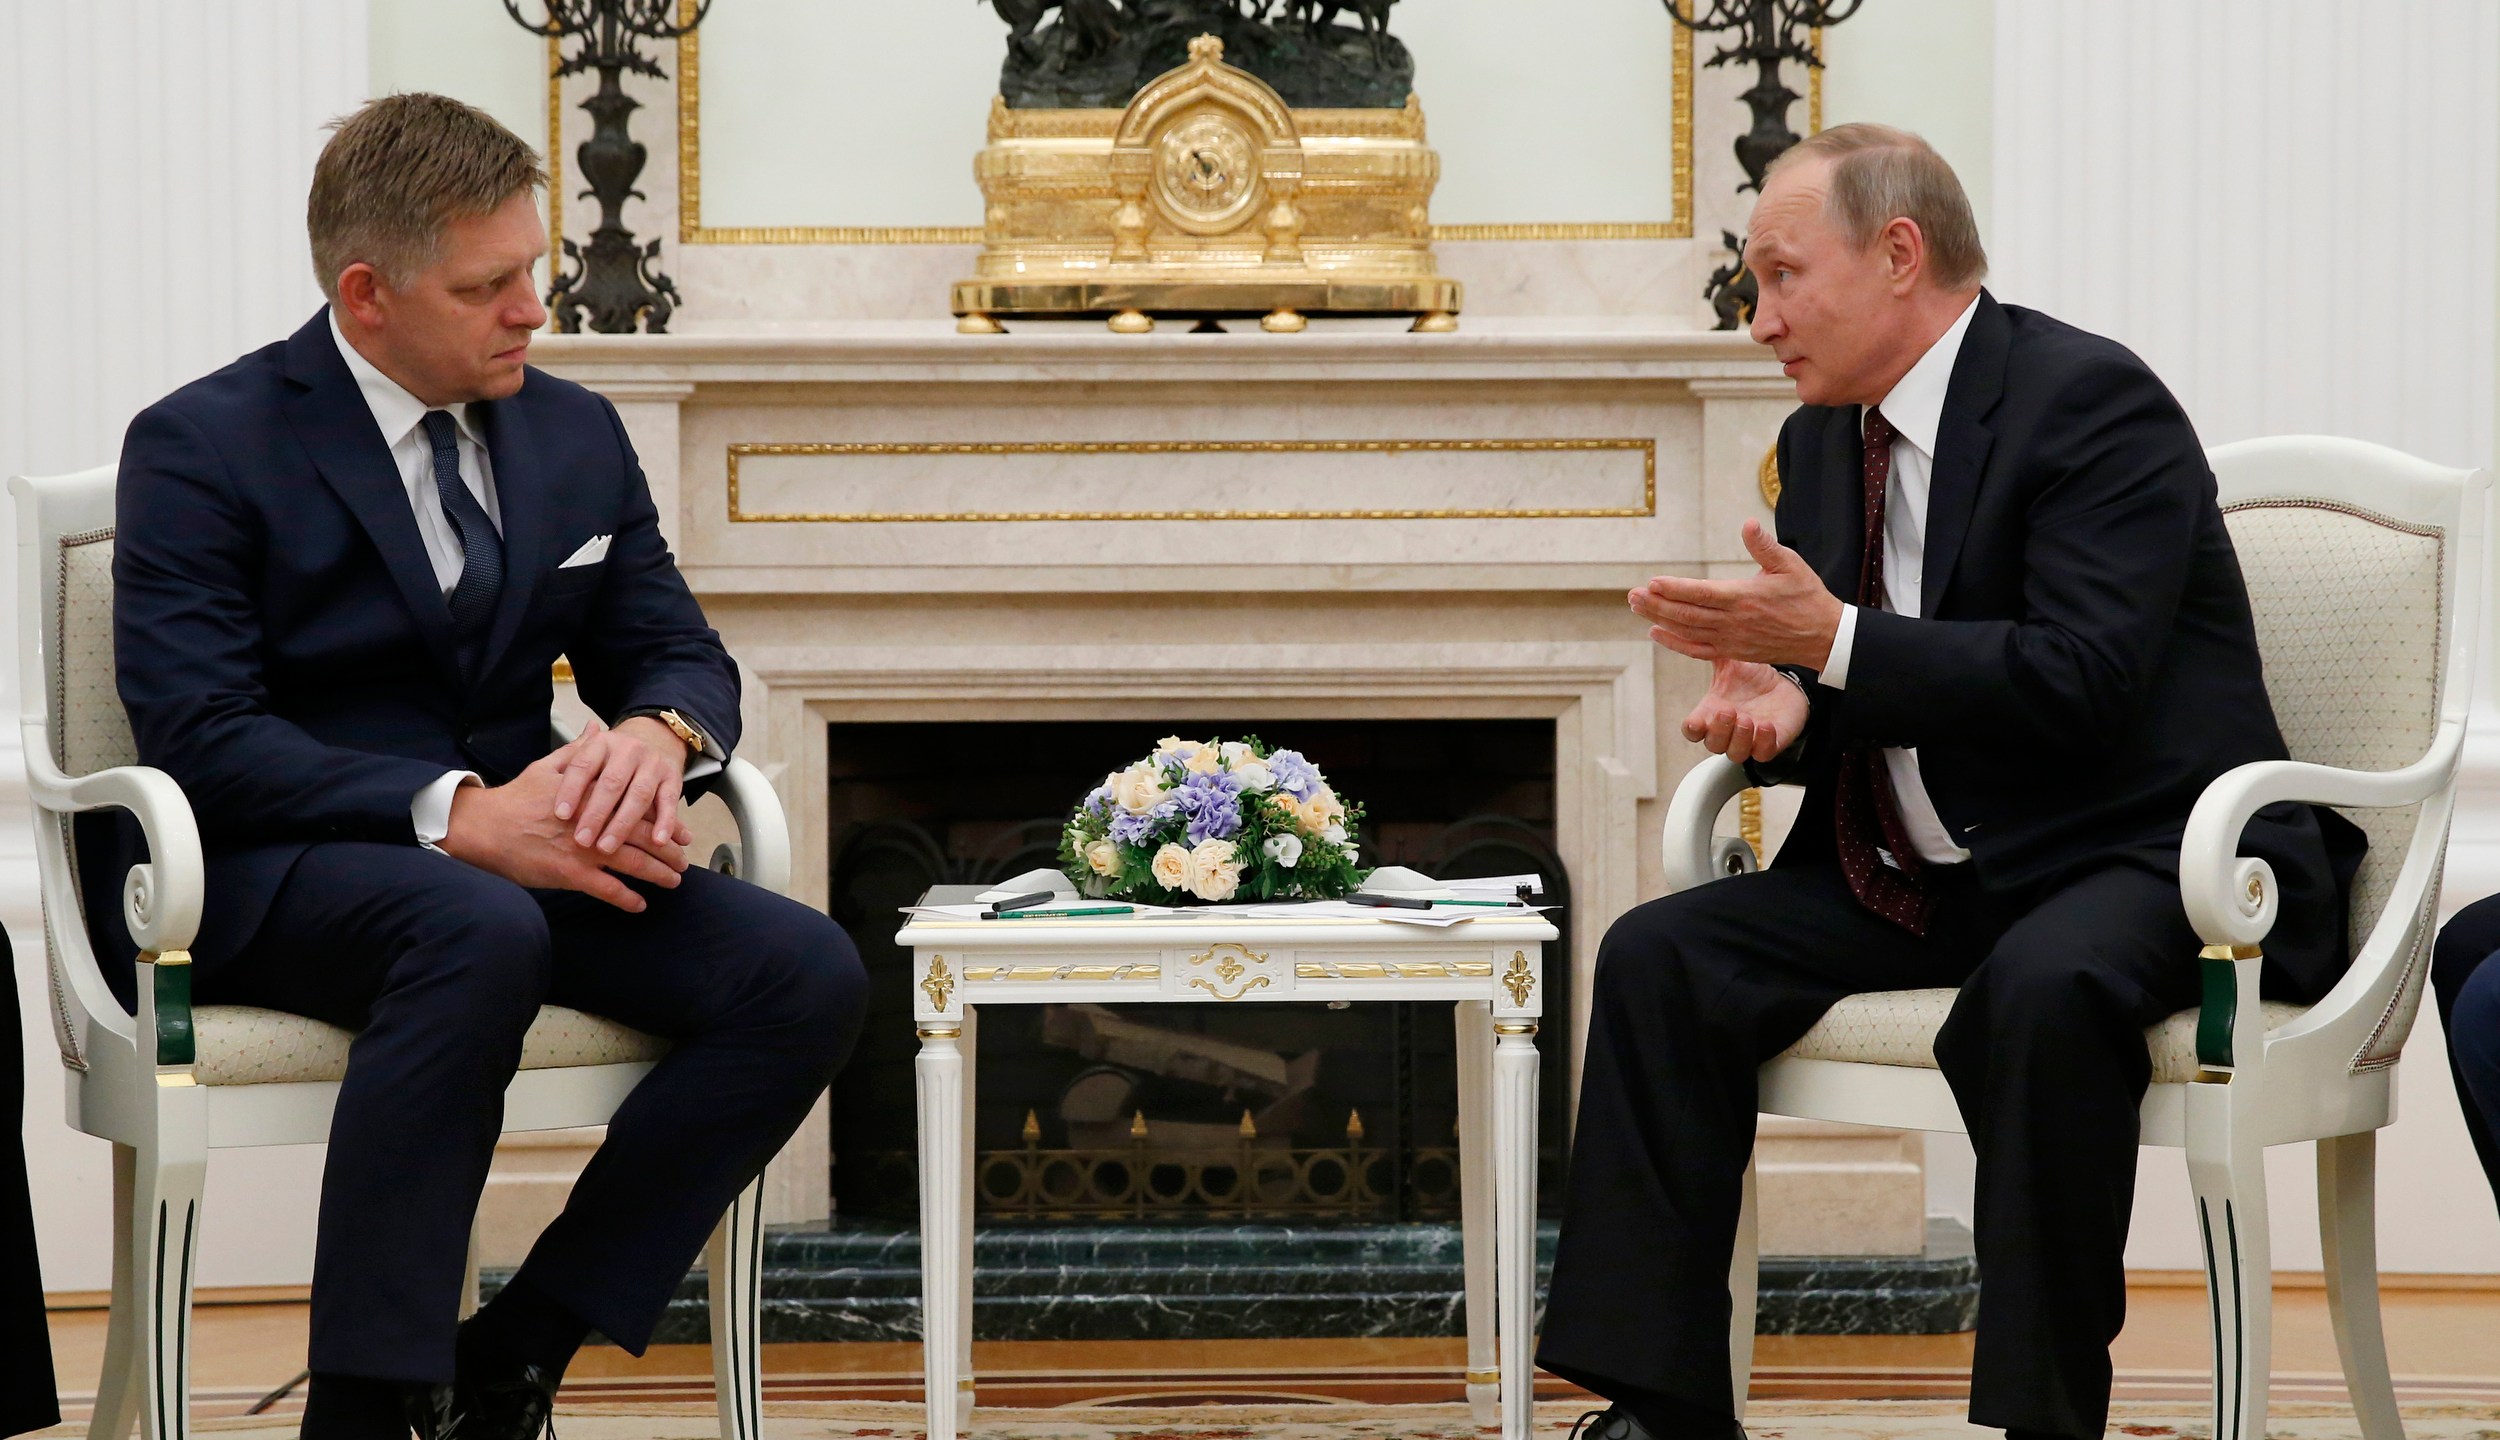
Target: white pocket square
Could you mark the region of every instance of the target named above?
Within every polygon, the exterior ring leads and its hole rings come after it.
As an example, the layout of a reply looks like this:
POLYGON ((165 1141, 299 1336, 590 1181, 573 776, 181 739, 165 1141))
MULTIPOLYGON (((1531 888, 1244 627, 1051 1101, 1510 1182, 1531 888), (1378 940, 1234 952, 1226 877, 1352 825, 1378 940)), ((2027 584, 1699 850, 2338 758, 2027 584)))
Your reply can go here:
POLYGON ((613 536, 609 534, 595 536, 585 542, 568 558, 561 563, 559 569, 573 568, 598 563, 606 558, 613 536))

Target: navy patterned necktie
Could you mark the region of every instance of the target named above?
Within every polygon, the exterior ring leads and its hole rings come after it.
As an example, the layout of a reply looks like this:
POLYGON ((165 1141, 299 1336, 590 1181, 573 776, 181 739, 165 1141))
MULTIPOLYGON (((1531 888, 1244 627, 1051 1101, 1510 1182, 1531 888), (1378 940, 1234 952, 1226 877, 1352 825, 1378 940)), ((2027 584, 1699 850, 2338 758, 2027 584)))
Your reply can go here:
POLYGON ((444 512, 458 534, 464 555, 462 571, 448 601, 465 668, 473 668, 492 618, 503 582, 504 560, 502 540, 489 515, 461 478, 454 420, 446 410, 428 410, 421 421, 431 446, 434 476, 444 512))
MULTIPOLYGON (((1861 743, 1846 746, 1840 754, 1834 811, 1838 855, 1851 892, 1866 909, 1916 935, 1925 935, 1933 901, 1898 807, 1884 758, 1879 748, 1861 743)), ((1885 507, 1895 429, 1876 409, 1865 416, 1862 456, 1864 530, 1857 603, 1863 608, 1880 608, 1884 601, 1883 553, 1885 507)))

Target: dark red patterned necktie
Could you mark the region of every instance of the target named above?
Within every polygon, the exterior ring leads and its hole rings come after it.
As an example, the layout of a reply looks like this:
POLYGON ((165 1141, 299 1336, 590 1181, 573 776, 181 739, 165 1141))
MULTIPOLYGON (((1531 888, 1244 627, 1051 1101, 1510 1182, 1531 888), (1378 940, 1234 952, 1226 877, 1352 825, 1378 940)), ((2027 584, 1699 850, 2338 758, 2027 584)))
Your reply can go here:
MULTIPOLYGON (((1902 820, 1881 750, 1860 742, 1845 747, 1840 755, 1834 814, 1839 859, 1851 891, 1866 909, 1916 935, 1924 936, 1933 900, 1921 877, 1922 868, 1902 820)), ((1885 502, 1891 463, 1891 445, 1897 432, 1878 410, 1868 409, 1864 420, 1862 463, 1865 526, 1856 604, 1866 609, 1882 608, 1884 599, 1883 554, 1885 502)))

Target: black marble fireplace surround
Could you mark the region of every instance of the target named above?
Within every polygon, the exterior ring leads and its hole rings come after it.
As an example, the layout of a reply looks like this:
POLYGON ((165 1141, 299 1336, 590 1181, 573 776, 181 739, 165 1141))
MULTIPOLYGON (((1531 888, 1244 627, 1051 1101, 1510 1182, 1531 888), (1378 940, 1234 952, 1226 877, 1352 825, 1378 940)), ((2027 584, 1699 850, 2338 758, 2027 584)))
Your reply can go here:
MULTIPOLYGON (((911 1221, 916 1214, 914 1040, 909 954, 893 944, 899 907, 933 884, 994 882, 1055 861, 1058 832, 1070 807, 1110 772, 1149 752, 1161 736, 1256 735, 1310 756, 1342 796, 1365 804, 1364 862, 1404 864, 1441 877, 1539 872, 1565 938, 1547 948, 1548 1015, 1569 1015, 1570 886, 1554 842, 1554 726, 1546 720, 1228 721, 1216 716, 1148 721, 835 724, 829 727, 830 912, 858 940, 871 977, 871 1011, 860 1050, 833 1090, 833 1208, 847 1220, 911 1221)), ((1089 1060, 1070 1039, 1084 1024, 1054 1007, 1006 1007, 983 1016, 973 1146, 983 1156, 1042 1150, 1126 1148, 1133 1115, 1148 1122, 1147 1163, 1159 1147, 1231 1143, 1244 1113, 1253 1114, 1260 1144, 1301 1149, 1346 1147, 1349 1117, 1358 1115, 1373 1203, 1351 1213, 1169 1214, 1161 1219, 1406 1221, 1455 1217, 1455 1056, 1450 1006, 1387 1002, 1336 1010, 1310 1005, 1138 1006, 1123 1018, 1273 1055, 1291 1063, 1297 1080, 1285 1091, 1089 1060)), ((1550 1027, 1543 1047, 1540 1194, 1559 1196, 1567 1106, 1568 1037, 1550 1027)), ((1105 1223, 1128 1217, 1064 1212, 1038 1223, 1105 1223)), ((984 1203, 978 1223, 1002 1220, 984 1203)))

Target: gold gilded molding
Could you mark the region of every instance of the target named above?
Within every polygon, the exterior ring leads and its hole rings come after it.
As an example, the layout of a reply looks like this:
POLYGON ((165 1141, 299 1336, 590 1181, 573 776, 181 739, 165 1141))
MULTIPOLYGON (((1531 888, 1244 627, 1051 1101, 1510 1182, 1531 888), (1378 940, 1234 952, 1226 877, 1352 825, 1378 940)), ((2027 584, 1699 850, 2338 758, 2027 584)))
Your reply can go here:
POLYGON ((1496 1036, 1515 1036, 1534 1037, 1539 1031, 1539 1024, 1533 1021, 1501 1021, 1494 1024, 1493 1029, 1496 1036))
POLYGON ((928 995, 934 1009, 945 1010, 955 982, 941 954, 932 957, 930 968, 919 987, 928 995))
POLYGON ((1765 856, 1761 788, 1749 787, 1739 792, 1738 830, 1740 838, 1751 848, 1757 868, 1766 863, 1765 856))
MULTIPOLYGON (((678 40, 677 96, 679 241, 688 244, 788 245, 795 244, 980 244, 985 236, 981 226, 706 226, 702 220, 700 66, 700 32, 690 31, 678 40)), ((1687 239, 1693 235, 1693 126, 1694 46, 1690 30, 1672 23, 1670 171, 1674 216, 1666 221, 1601 223, 1541 222, 1433 226, 1433 240, 1606 240, 1687 239)), ((1812 79, 1814 128, 1819 129, 1821 82, 1819 70, 1812 79)), ((698 0, 677 0, 680 24, 691 21, 698 0)), ((557 82, 550 77, 550 113, 555 114, 557 82)), ((557 133, 551 128, 551 163, 557 133)))
POLYGON ((1245 994, 1268 987, 1271 983, 1268 976, 1260 975, 1252 977, 1237 990, 1229 994, 1223 993, 1218 984, 1203 977, 1194 978, 1190 983, 1190 988, 1202 989, 1219 1001, 1237 1001, 1245 994))
POLYGON ((1646 518, 1656 515, 1656 442, 1648 438, 1562 439, 926 442, 877 442, 733 443, 727 447, 727 517, 734 523, 892 523, 1094 521, 1311 520, 1646 518), (956 456, 1127 454, 1160 455, 1269 453, 1314 454, 1514 451, 1519 452, 1635 452, 1643 460, 1643 498, 1637 507, 1478 509, 1214 510, 1005 512, 747 512, 742 503, 740 467, 744 457, 801 455, 956 456))
POLYGON ((1809 134, 1818 133, 1824 129, 1824 27, 1812 27, 1810 34, 1810 47, 1817 63, 1809 68, 1809 134))
POLYGON ((1758 489, 1767 505, 1776 508, 1782 491, 1782 483, 1778 463, 1778 446, 1776 440, 1766 450, 1757 470, 1757 481, 1758 489))
POLYGON ((1515 1006, 1525 1007, 1535 985, 1535 978, 1523 951, 1515 951, 1513 960, 1503 975, 1500 983, 1508 990, 1515 1006))
POLYGON ((545 161, 547 176, 547 220, 549 285, 561 270, 564 177, 561 81, 557 73, 562 61, 559 38, 551 35, 546 42, 549 72, 547 102, 547 150, 545 161))

